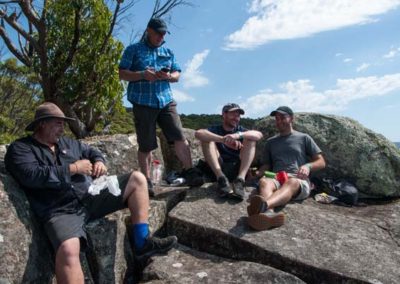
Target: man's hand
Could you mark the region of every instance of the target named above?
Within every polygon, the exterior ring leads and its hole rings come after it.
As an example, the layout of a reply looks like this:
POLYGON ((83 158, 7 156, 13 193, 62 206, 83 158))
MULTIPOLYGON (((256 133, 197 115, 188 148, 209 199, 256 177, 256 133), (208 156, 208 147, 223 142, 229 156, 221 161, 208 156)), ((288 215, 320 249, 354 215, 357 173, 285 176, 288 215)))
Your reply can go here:
POLYGON ((93 167, 91 162, 89 160, 85 159, 83 160, 78 160, 76 161, 71 165, 75 166, 74 169, 76 174, 91 175, 92 175, 92 171, 93 167))
POLYGON ((223 137, 223 143, 229 147, 235 150, 240 150, 243 146, 241 142, 237 140, 237 134, 228 134, 223 137))
POLYGON ((170 72, 166 72, 159 70, 161 71, 156 72, 156 77, 157 75, 158 80, 170 80, 171 78, 171 74, 170 72))
POLYGON ((144 70, 143 76, 145 80, 153 82, 154 81, 159 80, 158 77, 157 73, 155 72, 154 68, 148 68, 144 70))
POLYGON ((302 165, 299 169, 297 173, 297 177, 301 179, 307 179, 309 177, 310 173, 310 165, 308 164, 304 164, 306 165, 302 165))
POLYGON ((92 176, 96 177, 96 178, 100 176, 105 175, 107 172, 107 168, 102 161, 98 161, 93 164, 92 176))

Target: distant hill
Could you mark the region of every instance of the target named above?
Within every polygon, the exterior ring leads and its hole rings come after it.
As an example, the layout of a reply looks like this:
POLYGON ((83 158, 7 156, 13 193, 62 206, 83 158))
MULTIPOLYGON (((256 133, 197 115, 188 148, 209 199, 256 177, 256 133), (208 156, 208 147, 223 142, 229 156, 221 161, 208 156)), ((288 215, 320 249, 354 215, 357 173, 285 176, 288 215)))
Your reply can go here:
POLYGON ((400 148, 400 142, 394 142, 395 145, 399 148, 400 148))

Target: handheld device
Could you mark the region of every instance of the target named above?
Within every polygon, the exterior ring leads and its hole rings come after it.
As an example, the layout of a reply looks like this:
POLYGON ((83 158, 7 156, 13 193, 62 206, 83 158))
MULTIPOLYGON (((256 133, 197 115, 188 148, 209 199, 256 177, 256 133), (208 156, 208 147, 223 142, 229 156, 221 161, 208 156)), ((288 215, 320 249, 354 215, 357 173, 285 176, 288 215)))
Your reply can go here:
POLYGON ((168 67, 164 67, 160 70, 166 73, 170 72, 170 68, 168 67))

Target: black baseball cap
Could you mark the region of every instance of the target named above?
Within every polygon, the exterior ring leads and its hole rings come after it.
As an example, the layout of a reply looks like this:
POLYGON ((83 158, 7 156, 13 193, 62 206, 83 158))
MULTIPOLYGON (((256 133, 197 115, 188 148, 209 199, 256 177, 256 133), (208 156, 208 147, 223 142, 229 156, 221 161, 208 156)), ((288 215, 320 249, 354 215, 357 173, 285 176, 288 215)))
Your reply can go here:
POLYGON ((159 33, 164 33, 168 32, 169 33, 167 26, 165 21, 159 18, 152 18, 148 23, 147 27, 150 28, 159 33))
POLYGON ((281 106, 279 107, 275 110, 270 113, 270 116, 275 116, 277 112, 278 113, 285 114, 292 116, 293 116, 294 113, 293 113, 292 109, 286 106, 281 106))
POLYGON ((223 113, 228 112, 239 110, 239 112, 242 116, 245 113, 243 109, 241 108, 240 107, 238 104, 234 103, 229 103, 225 105, 222 110, 223 113))

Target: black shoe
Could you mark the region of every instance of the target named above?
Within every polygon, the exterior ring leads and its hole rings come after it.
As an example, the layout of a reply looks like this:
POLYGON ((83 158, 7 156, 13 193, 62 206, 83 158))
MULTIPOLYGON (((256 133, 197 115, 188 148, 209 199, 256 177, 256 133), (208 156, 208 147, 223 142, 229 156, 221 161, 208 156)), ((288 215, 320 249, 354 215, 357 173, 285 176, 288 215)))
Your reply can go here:
POLYGON ((149 179, 147 179, 148 191, 148 193, 150 197, 154 197, 155 195, 155 193, 152 181, 149 179))
POLYGON ((239 177, 235 179, 232 184, 233 189, 233 193, 232 195, 237 198, 241 200, 243 200, 245 195, 245 182, 241 177, 240 179, 239 177))
POLYGON ((182 177, 185 178, 186 182, 187 185, 192 186, 200 186, 204 184, 204 180, 202 172, 198 169, 193 167, 192 168, 185 170, 182 171, 182 177))
POLYGON ((151 237, 147 238, 143 248, 142 249, 135 252, 134 257, 135 255, 135 260, 139 262, 141 264, 145 264, 150 257, 157 254, 162 254, 167 252, 168 251, 177 244, 177 240, 178 240, 176 236, 170 236, 163 238, 151 237))
POLYGON ((233 191, 230 186, 229 181, 226 176, 222 176, 217 179, 218 186, 218 190, 221 197, 223 197, 233 193, 233 191))

